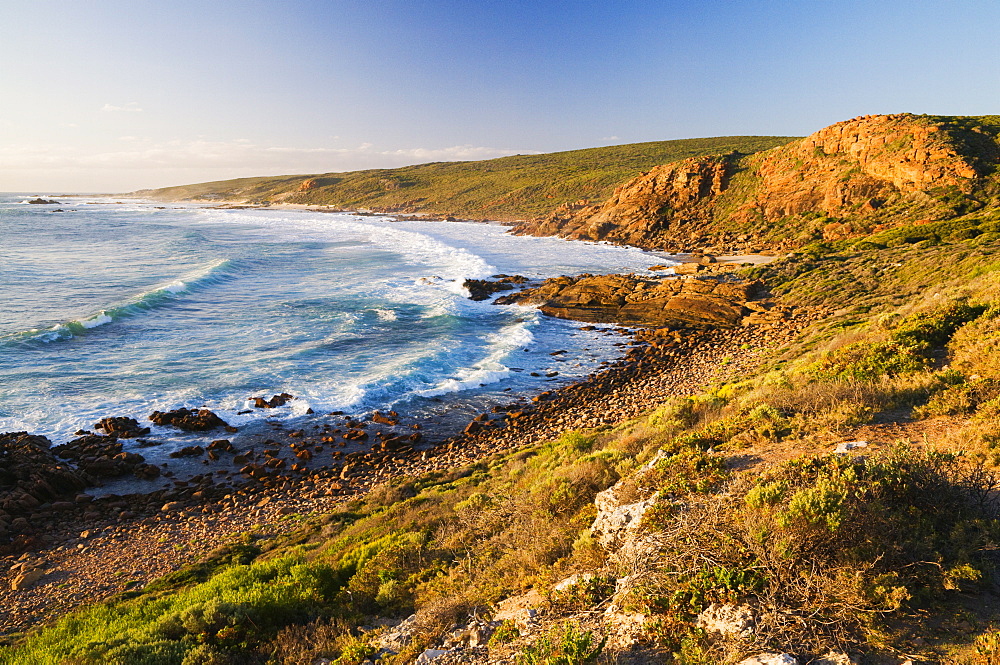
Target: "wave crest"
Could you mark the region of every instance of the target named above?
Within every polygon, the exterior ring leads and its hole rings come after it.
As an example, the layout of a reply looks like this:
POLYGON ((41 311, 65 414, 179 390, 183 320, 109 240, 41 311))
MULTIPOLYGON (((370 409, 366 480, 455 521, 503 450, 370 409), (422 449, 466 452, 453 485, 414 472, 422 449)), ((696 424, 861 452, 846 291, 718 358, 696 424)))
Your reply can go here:
POLYGON ((236 266, 232 260, 224 259, 188 273, 175 280, 142 293, 121 304, 113 306, 86 317, 58 324, 45 330, 34 329, 0 336, 0 342, 38 342, 47 343, 65 340, 84 334, 88 331, 117 321, 147 312, 175 300, 178 296, 200 290, 209 286, 231 279, 236 266))

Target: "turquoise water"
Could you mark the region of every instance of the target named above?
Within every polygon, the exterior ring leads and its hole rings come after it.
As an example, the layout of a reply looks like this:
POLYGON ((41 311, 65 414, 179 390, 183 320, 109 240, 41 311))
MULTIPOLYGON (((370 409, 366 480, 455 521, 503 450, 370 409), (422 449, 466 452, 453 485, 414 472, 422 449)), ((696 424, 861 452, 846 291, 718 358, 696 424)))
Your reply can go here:
POLYGON ((554 239, 512 237, 497 225, 392 220, 378 217, 276 210, 224 210, 127 200, 64 198, 59 205, 26 205, 24 195, 0 195, 0 431, 29 430, 60 440, 108 415, 130 415, 144 423, 151 410, 207 406, 237 426, 262 415, 243 414, 249 397, 287 392, 299 398, 267 416, 292 417, 310 410, 360 412, 377 408, 413 409, 434 396, 462 398, 484 392, 537 390, 540 379, 529 374, 559 370, 558 382, 585 375, 616 351, 606 335, 578 330, 580 325, 541 316, 534 309, 469 301, 461 282, 502 272, 540 278, 563 274, 639 271, 663 259, 638 250, 554 239), (549 353, 563 349, 570 351, 559 364, 549 353))

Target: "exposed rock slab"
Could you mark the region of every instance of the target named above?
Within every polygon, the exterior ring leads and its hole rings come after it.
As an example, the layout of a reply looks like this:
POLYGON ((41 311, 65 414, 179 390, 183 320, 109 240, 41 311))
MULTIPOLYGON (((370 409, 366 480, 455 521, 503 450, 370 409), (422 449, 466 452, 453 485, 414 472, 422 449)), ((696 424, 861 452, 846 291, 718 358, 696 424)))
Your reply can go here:
POLYGON ((541 286, 497 299, 497 304, 537 304, 544 314, 560 318, 596 323, 615 323, 640 326, 693 326, 736 327, 747 312, 744 303, 760 294, 763 288, 759 282, 737 282, 714 279, 649 279, 633 275, 584 275, 574 277, 560 277, 546 280, 541 286))

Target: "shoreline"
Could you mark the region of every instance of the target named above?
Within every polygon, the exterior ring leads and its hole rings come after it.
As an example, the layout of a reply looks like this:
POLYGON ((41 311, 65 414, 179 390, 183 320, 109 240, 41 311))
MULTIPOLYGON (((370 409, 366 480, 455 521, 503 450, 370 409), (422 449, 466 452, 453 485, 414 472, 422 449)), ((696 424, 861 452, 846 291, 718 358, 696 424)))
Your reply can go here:
MULTIPOLYGON (((306 514, 327 512, 393 478, 459 468, 496 455, 530 447, 570 429, 615 427, 672 397, 698 392, 710 381, 734 374, 801 327, 792 319, 776 325, 755 324, 731 330, 689 331, 607 329, 607 334, 622 334, 620 345, 633 347, 620 359, 605 362, 586 377, 547 391, 543 377, 528 391, 481 414, 415 429, 413 419, 374 430, 374 418, 365 424, 377 435, 365 442, 339 440, 330 433, 355 428, 348 424, 356 416, 312 415, 274 422, 264 414, 247 433, 252 442, 239 444, 240 455, 204 460, 205 450, 176 462, 191 471, 188 478, 164 473, 165 488, 113 494, 143 481, 106 481, 113 488, 101 493, 93 486, 27 510, 24 517, 31 534, 11 553, 0 555, 0 584, 9 590, 7 607, 0 608, 0 638, 42 624, 86 604, 137 588, 252 530, 284 529, 280 523, 306 514), (38 578, 18 589, 18 580, 26 575, 38 578), (420 436, 411 444, 401 438, 418 431, 420 436), (332 458, 331 463, 311 463, 310 458, 332 458), (277 459, 282 466, 268 466, 277 459)), ((738 257, 717 257, 719 266, 751 262, 738 257)), ((649 256, 679 261, 691 256, 648 252, 649 256)), ((310 206, 287 203, 284 209, 312 211, 310 206)), ((397 217, 396 213, 370 213, 380 217, 397 217)))
MULTIPOLYGON (((634 334, 633 348, 621 359, 581 381, 539 395, 515 412, 512 408, 479 415, 464 432, 443 438, 430 447, 348 453, 340 463, 289 478, 268 475, 234 486, 214 484, 209 474, 197 482, 180 482, 170 491, 97 498, 40 517, 39 522, 52 537, 49 543, 38 542, 23 554, 0 555, 0 584, 9 589, 6 604, 0 611, 0 637, 13 635, 50 622, 82 606, 138 588, 241 538, 266 539, 313 514, 329 512, 379 485, 402 477, 459 469, 473 463, 536 445, 568 430, 615 428, 669 399, 697 393, 713 382, 737 377, 790 340, 818 314, 801 309, 772 324, 752 324, 733 329, 685 333, 644 329, 634 334), (38 579, 21 590, 11 588, 18 576, 36 570, 38 579)), ((287 439, 296 444, 322 445, 313 434, 287 439)))

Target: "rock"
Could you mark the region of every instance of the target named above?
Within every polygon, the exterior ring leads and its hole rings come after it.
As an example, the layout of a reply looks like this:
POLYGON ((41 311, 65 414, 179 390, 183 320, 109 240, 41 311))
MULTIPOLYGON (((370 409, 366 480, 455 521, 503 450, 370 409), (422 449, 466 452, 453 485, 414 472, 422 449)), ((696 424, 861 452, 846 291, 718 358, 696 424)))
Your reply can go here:
POLYGON ((618 491, 622 488, 619 483, 599 493, 595 496, 595 504, 598 510, 598 514, 591 526, 593 537, 607 550, 614 549, 630 536, 638 531, 643 516, 648 509, 656 500, 651 497, 644 500, 623 505, 619 503, 618 491))
POLYGON ((166 412, 155 411, 148 417, 157 426, 172 426, 185 431, 205 431, 221 427, 228 429, 233 429, 224 421, 211 411, 207 409, 202 409, 197 411, 183 408, 166 412))
POLYGON ((377 424, 381 424, 385 425, 392 426, 398 425, 398 421, 388 416, 382 415, 379 411, 375 411, 371 417, 371 421, 377 424))
POLYGON ((564 579, 555 585, 552 590, 555 592, 564 592, 572 587, 582 583, 586 583, 594 579, 595 575, 591 573, 578 573, 564 579))
POLYGON ((103 419, 94 425, 94 429, 103 429, 109 436, 113 436, 121 438, 134 438, 144 436, 150 433, 150 428, 141 428, 135 419, 127 417, 108 417, 103 419))
POLYGON ((853 450, 868 447, 868 441, 854 441, 852 442, 842 442, 837 445, 833 452, 835 454, 845 454, 853 450))
POLYGON ((476 648, 480 646, 485 646, 495 630, 501 623, 496 621, 491 622, 473 621, 466 626, 453 631, 446 636, 442 645, 446 647, 450 650, 457 648, 476 648))
POLYGON ((203 455, 206 450, 200 446, 187 446, 170 453, 168 457, 175 458, 191 457, 203 455))
POLYGON ((17 576, 11 583, 12 590, 17 591, 23 590, 29 588, 42 578, 46 573, 40 569, 34 569, 17 576))
POLYGON ((685 262, 674 267, 674 273, 680 275, 693 275, 705 270, 705 266, 699 263, 685 262))
POLYGON ((426 665, 432 662, 440 656, 447 654, 450 650, 434 649, 427 649, 418 656, 414 663, 416 665, 426 665))
POLYGON ((584 275, 574 277, 562 277, 546 280, 541 286, 497 299, 497 304, 535 304, 543 313, 555 317, 597 323, 618 323, 628 325, 661 327, 666 326, 734 327, 740 324, 744 312, 743 303, 762 293, 764 288, 760 282, 737 283, 720 278, 658 280, 630 275, 584 275))
MULTIPOLYGON (((615 242, 651 249, 681 248, 695 244, 727 247, 736 254, 768 241, 766 230, 788 217, 810 213, 838 219, 832 228, 822 230, 827 240, 863 235, 885 206, 906 205, 909 213, 891 225, 934 215, 935 199, 924 194, 935 187, 950 187, 957 192, 969 193, 977 179, 989 172, 1000 158, 995 140, 969 143, 963 129, 913 114, 867 115, 831 125, 805 138, 753 155, 736 154, 696 157, 655 167, 616 188, 609 200, 599 204, 566 204, 544 217, 516 225, 513 233, 615 242), (751 233, 734 233, 732 228, 753 229, 751 233), (731 187, 737 173, 740 189, 731 187)), ((788 237, 787 243, 798 246, 812 239, 788 237)))
POLYGON ((151 464, 139 464, 134 468, 133 473, 138 479, 145 480, 153 480, 161 476, 161 470, 158 466, 151 464))
POLYGON ((624 612, 620 608, 613 606, 607 609, 602 618, 608 638, 608 646, 614 649, 626 650, 637 644, 642 644, 647 642, 651 639, 649 630, 645 627, 647 618, 644 614, 624 612))
POLYGON ((26 202, 30 204, 34 204, 59 205, 61 202, 54 200, 49 200, 41 198, 36 198, 26 202))
POLYGON ((493 617, 494 622, 512 621, 522 630, 529 631, 538 627, 538 608, 544 605, 545 599, 537 590, 533 589, 526 593, 506 599, 497 604, 493 617))
POLYGON ((737 665, 799 665, 798 659, 788 654, 768 653, 763 653, 743 660, 737 665))
POLYGON ((183 508, 184 507, 184 503, 180 501, 172 501, 164 504, 161 508, 161 512, 174 512, 183 508))
POLYGON ((751 637, 753 631, 756 621, 750 606, 725 604, 718 605, 713 603, 698 615, 696 622, 696 626, 708 632, 715 632, 727 636, 751 637))
POLYGON ((410 644, 417 627, 416 622, 416 616, 415 614, 408 617, 398 624, 379 636, 375 643, 382 649, 396 653, 400 652, 410 644))
POLYGON ((486 300, 492 295, 498 292, 514 290, 516 284, 522 284, 527 282, 528 278, 518 275, 495 275, 493 280, 466 279, 463 285, 470 293, 469 298, 476 301, 486 300))
POLYGON ((817 659, 812 661, 810 665, 857 665, 858 660, 846 654, 832 651, 817 659))

